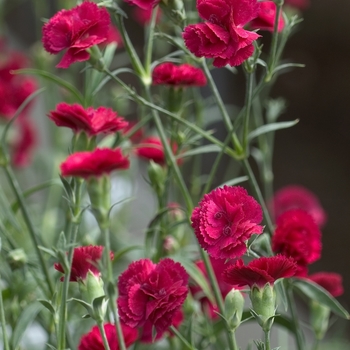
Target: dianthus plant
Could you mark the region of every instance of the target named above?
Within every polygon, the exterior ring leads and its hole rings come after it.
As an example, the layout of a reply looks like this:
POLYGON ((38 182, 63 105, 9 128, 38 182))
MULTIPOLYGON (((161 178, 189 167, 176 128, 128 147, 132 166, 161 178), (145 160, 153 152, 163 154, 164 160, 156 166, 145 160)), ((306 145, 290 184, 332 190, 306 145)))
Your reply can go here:
POLYGON ((138 0, 72 1, 57 2, 54 13, 46 1, 36 2, 36 28, 43 26, 29 69, 29 58, 23 59, 1 40, 0 74, 1 124, 0 165, 4 175, 0 189, 1 278, 0 309, 1 336, 5 350, 46 348, 64 350, 189 349, 279 349, 281 336, 270 338, 271 330, 285 328, 293 340, 292 350, 318 349, 328 331, 330 313, 348 320, 349 314, 335 298, 343 294, 342 277, 334 272, 309 273, 309 265, 320 259, 322 254, 321 230, 326 221, 326 213, 314 193, 297 185, 288 186, 274 195, 272 159, 275 131, 293 126, 297 121, 279 122, 278 118, 285 107, 281 100, 273 100, 269 95, 275 81, 287 70, 300 69, 302 65, 290 62, 283 54, 289 38, 300 21, 301 8, 293 8, 295 2, 246 0, 138 0), (246 98, 233 108, 231 98, 223 100, 222 91, 233 98, 243 88, 246 98), (297 291, 307 303, 299 306, 294 298, 297 291), (304 323, 314 334, 306 341, 304 323), (40 342, 32 346, 27 334, 31 334, 40 342), (236 77, 243 74, 246 78, 244 87, 236 77), (251 323, 257 323, 262 330, 256 333, 251 323), (301 324, 300 313, 310 316, 301 324))

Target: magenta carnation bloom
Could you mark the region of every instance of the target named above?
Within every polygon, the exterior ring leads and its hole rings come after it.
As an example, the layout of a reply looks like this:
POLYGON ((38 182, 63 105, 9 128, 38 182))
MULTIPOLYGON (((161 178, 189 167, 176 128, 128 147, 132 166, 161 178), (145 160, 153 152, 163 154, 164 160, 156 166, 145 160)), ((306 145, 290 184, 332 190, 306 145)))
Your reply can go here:
POLYGON ((251 288, 255 285, 259 288, 263 288, 268 283, 272 286, 279 278, 286 278, 294 276, 297 269, 297 267, 293 259, 280 255, 270 257, 264 257, 251 261, 246 267, 241 259, 234 264, 230 266, 224 271, 223 276, 224 281, 232 285, 243 287, 247 285, 251 288))
POLYGON ((172 324, 176 313, 180 308, 185 300, 188 292, 188 275, 183 267, 169 258, 161 260, 157 265, 148 259, 141 259, 130 264, 126 271, 121 274, 118 281, 119 296, 117 301, 118 305, 118 310, 121 320, 132 328, 144 326, 148 321, 154 326, 157 333, 162 333, 172 324))
POLYGON ((61 68, 68 68, 72 63, 85 61, 89 59, 90 55, 86 50, 91 47, 107 40, 109 31, 110 19, 108 11, 104 8, 99 6, 94 2, 84 1, 83 3, 69 10, 64 9, 55 14, 42 28, 43 35, 42 39, 43 45, 46 51, 52 54, 57 54, 62 51, 67 49, 60 62, 56 67, 61 68))
POLYGON ((123 169, 128 169, 130 164, 129 159, 122 154, 121 149, 117 148, 116 149, 102 148, 97 148, 90 152, 78 152, 71 155, 62 163, 60 167, 62 175, 65 177, 70 176, 83 177, 81 178, 98 177, 116 170, 123 169))
MULTIPOLYGON (((100 276, 100 272, 97 266, 98 262, 102 257, 104 246, 96 246, 90 245, 88 246, 83 246, 74 248, 72 265, 71 268, 70 281, 75 282, 85 280, 89 271, 94 275, 98 277, 100 276)), ((64 269, 60 263, 56 263, 54 266, 56 270, 60 272, 65 273, 64 269)), ((112 261, 114 257, 114 254, 111 251, 110 256, 112 261)), ((65 277, 61 277, 61 281, 63 281, 65 277)))
POLYGON ((156 66, 152 73, 152 81, 154 85, 167 85, 183 87, 188 86, 202 86, 206 85, 207 81, 205 76, 202 70, 193 66, 189 64, 183 64, 178 66, 170 62, 166 62, 156 66))
MULTIPOLYGON (((92 328, 90 332, 82 336, 77 350, 105 350, 103 343, 102 337, 97 325, 92 328)), ((104 328, 110 349, 111 350, 119 350, 118 337, 115 329, 115 325, 108 323, 104 324, 104 328)), ((137 341, 138 334, 137 330, 129 327, 122 323, 121 322, 121 326, 125 344, 127 348, 128 347, 137 341)))
POLYGON ((296 210, 291 210, 281 215, 277 221, 277 226, 273 236, 272 237, 272 248, 275 253, 283 254, 284 256, 291 257, 296 261, 299 269, 297 275, 301 276, 306 274, 307 265, 314 262, 320 258, 321 252, 321 232, 311 216, 306 212, 297 208, 296 210))
POLYGON ((58 126, 71 128, 75 132, 84 131, 92 136, 101 133, 113 133, 122 130, 128 126, 128 122, 126 121, 110 108, 102 107, 95 109, 92 107, 84 108, 80 105, 75 103, 71 105, 63 102, 58 104, 55 110, 49 111, 48 117, 58 126))
MULTIPOLYGON (((259 29, 268 31, 273 32, 274 30, 274 25, 276 14, 276 6, 275 2, 271 1, 261 1, 260 4, 260 9, 257 17, 250 22, 250 27, 253 29, 259 29)), ((285 25, 283 17, 281 12, 278 23, 278 29, 277 27, 278 33, 282 31, 285 25)))
POLYGON ((257 0, 197 0, 197 9, 201 18, 207 21, 206 22, 187 26, 183 33, 185 44, 192 53, 198 57, 214 58, 213 66, 222 67, 228 64, 231 66, 238 66, 253 54, 254 48, 252 43, 260 36, 257 33, 245 30, 243 27, 258 15, 259 7, 257 0))
POLYGON ((344 293, 344 289, 342 283, 342 277, 341 275, 337 273, 323 272, 319 272, 312 275, 308 276, 308 278, 322 287, 330 293, 333 297, 337 297, 343 294, 344 293))
POLYGON ((307 212, 312 216, 315 222, 318 226, 322 227, 326 221, 327 216, 318 199, 312 192, 305 188, 301 186, 297 185, 291 185, 283 188, 276 192, 271 202, 270 207, 277 221, 279 216, 285 212, 292 209, 301 209, 307 212))
POLYGON ((191 219, 193 228, 201 247, 207 251, 210 256, 217 259, 228 259, 242 256, 246 250, 246 243, 252 234, 261 234, 263 231, 263 227, 259 225, 263 219, 262 210, 259 204, 253 197, 249 196, 244 188, 237 186, 233 187, 225 186, 222 188, 218 188, 205 195, 198 207, 194 209, 191 219))
POLYGON ((154 7, 161 1, 159 0, 123 0, 126 2, 132 5, 134 5, 144 10, 148 10, 149 11, 154 7))

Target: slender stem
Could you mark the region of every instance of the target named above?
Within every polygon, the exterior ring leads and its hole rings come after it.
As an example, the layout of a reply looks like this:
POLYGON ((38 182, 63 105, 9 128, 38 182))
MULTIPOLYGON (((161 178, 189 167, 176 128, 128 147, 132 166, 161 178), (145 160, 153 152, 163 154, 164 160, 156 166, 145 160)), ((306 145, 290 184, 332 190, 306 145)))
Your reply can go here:
POLYGON ((281 0, 276 3, 276 11, 274 25, 274 31, 273 31, 271 47, 270 51, 268 67, 268 73, 265 79, 265 81, 270 81, 272 77, 273 73, 277 60, 278 37, 279 36, 278 29, 278 24, 282 9, 282 7, 284 2, 285 1, 281 0))
POLYGON ((248 139, 249 127, 250 115, 252 103, 252 97, 254 78, 254 72, 247 72, 247 82, 246 93, 245 110, 243 130, 243 146, 244 152, 248 158, 249 153, 248 144, 248 139))
POLYGON ((3 340, 4 350, 10 350, 10 347, 7 332, 6 327, 6 323, 4 307, 2 295, 2 291, 0 288, 0 320, 2 331, 2 336, 3 340))
POLYGON ((270 330, 266 331, 265 332, 265 350, 269 350, 271 349, 270 342, 270 330))
POLYGON ((227 129, 231 134, 232 131, 232 140, 235 147, 236 153, 236 157, 238 157, 242 154, 243 150, 241 145, 235 132, 233 132, 233 126, 230 118, 228 114, 219 92, 213 78, 207 65, 205 59, 202 59, 202 67, 205 73, 208 80, 210 86, 212 90, 216 101, 220 111, 223 118, 223 120, 227 129))
POLYGON ((174 326, 170 326, 170 329, 183 344, 187 349, 191 350, 195 350, 195 349, 182 335, 174 326))
POLYGON ((63 289, 61 297, 61 301, 59 314, 58 337, 58 350, 66 350, 66 330, 67 308, 68 291, 70 282, 71 268, 73 259, 74 251, 74 243, 76 239, 79 226, 76 224, 71 223, 68 230, 67 239, 69 245, 68 258, 68 263, 69 269, 65 273, 63 284, 63 289))
POLYGON ((233 345, 233 349, 235 350, 239 350, 239 348, 237 344, 235 332, 234 330, 233 332, 231 332, 232 339, 233 345))
POLYGON ((38 235, 30 218, 22 191, 13 172, 11 166, 7 165, 3 167, 3 168, 10 185, 16 197, 21 209, 23 217, 27 227, 37 255, 39 259, 41 268, 46 280, 50 295, 54 294, 54 289, 42 252, 39 247, 38 235))
MULTIPOLYGON (((209 257, 204 250, 200 248, 200 251, 201 257, 205 265, 206 270, 208 274, 209 281, 214 293, 215 300, 219 309, 220 312, 223 316, 225 313, 225 308, 223 299, 217 280, 212 266, 209 257)), ((235 337, 232 336, 232 334, 231 330, 227 327, 227 333, 229 349, 232 350, 237 350, 237 345, 235 345, 235 337)))
POLYGON ((272 235, 274 228, 264 199, 254 174, 249 163, 247 159, 244 159, 242 162, 244 168, 249 178, 249 182, 251 183, 252 190, 253 190, 262 208, 264 215, 264 220, 266 223, 270 232, 270 235, 272 235))
POLYGON ((148 31, 148 41, 146 45, 145 60, 145 64, 146 78, 149 78, 149 83, 151 83, 151 69, 152 55, 153 49, 154 37, 155 27, 158 10, 158 6, 155 6, 152 11, 151 20, 149 24, 148 31))
POLYGON ((97 324, 100 331, 101 336, 103 341, 104 347, 105 350, 110 350, 110 349, 107 337, 105 331, 104 327, 103 322, 98 322, 97 324))
POLYGON ((313 348, 313 350, 318 350, 319 348, 320 343, 320 339, 319 339, 316 337, 314 341, 313 348))
POLYGON ((291 285, 287 285, 286 296, 287 296, 288 308, 290 309, 293 323, 294 324, 295 332, 295 338, 298 350, 305 350, 305 346, 304 337, 300 327, 299 320, 297 313, 296 307, 292 290, 291 285))

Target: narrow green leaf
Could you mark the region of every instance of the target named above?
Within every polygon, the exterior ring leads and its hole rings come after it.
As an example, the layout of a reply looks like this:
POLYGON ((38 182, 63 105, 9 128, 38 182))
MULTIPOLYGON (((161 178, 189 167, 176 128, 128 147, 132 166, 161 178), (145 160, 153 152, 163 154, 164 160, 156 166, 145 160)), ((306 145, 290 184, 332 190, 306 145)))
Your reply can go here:
POLYGON ((23 336, 25 331, 28 327, 33 321, 42 308, 42 305, 41 305, 37 303, 31 303, 24 309, 17 321, 12 334, 11 336, 10 343, 12 348, 15 349, 17 348, 23 336))
POLYGON ((300 278, 294 278, 292 285, 297 289, 303 294, 308 297, 312 300, 315 300, 324 305, 328 307, 337 315, 346 319, 350 319, 350 316, 347 310, 345 310, 341 304, 323 288, 315 283, 309 280, 300 278))
POLYGON ((268 133, 268 132, 277 131, 277 130, 289 128, 295 125, 299 122, 299 119, 296 119, 296 120, 288 122, 280 122, 272 123, 259 127, 253 131, 249 133, 248 138, 249 142, 250 141, 259 136, 268 133))
POLYGON ((291 63, 285 63, 287 64, 282 64, 278 66, 273 70, 273 74, 274 74, 279 71, 284 70, 289 71, 291 67, 292 68, 304 68, 305 66, 305 64, 291 63))
POLYGON ((174 256, 173 259, 176 261, 180 262, 184 267, 189 275, 200 287, 205 295, 211 302, 215 304, 215 301, 211 288, 210 288, 207 280, 203 274, 197 267, 194 263, 183 257, 178 256, 174 256))
POLYGON ((142 246, 138 245, 135 245, 131 246, 127 246, 124 248, 117 251, 114 255, 113 263, 117 262, 119 259, 127 253, 134 250, 142 250, 145 248, 142 246))
POLYGON ((238 177, 227 181, 218 186, 219 187, 221 187, 225 185, 229 186, 233 186, 239 184, 239 183, 247 181, 249 179, 248 176, 240 176, 242 177, 238 177))
POLYGON ((216 152, 220 152, 221 150, 221 149, 218 145, 208 144, 210 145, 206 145, 195 148, 183 153, 181 153, 175 158, 182 158, 199 154, 211 153, 216 152))
POLYGON ((39 249, 44 252, 50 255, 56 259, 57 259, 57 254, 56 252, 52 250, 42 246, 38 246, 39 249))
POLYGON ((84 104, 84 98, 77 88, 76 88, 71 84, 65 80, 56 76, 56 75, 46 71, 38 69, 20 69, 13 72, 16 74, 27 74, 32 75, 39 76, 56 84, 62 87, 71 93, 77 99, 80 104, 84 104))
POLYGON ((46 300, 42 299, 38 299, 37 301, 41 303, 50 313, 54 315, 56 312, 53 305, 52 305, 51 301, 46 300))

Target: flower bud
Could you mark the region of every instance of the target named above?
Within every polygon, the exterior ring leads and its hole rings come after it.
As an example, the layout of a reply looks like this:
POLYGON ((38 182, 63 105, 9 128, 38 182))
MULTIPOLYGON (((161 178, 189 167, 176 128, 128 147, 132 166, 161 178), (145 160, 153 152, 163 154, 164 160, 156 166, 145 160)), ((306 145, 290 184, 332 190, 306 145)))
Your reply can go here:
POLYGON ((86 279, 82 280, 79 280, 79 289, 81 293, 82 299, 83 300, 88 303, 92 303, 93 300, 97 298, 105 295, 104 289, 103 286, 104 285, 103 280, 99 277, 101 276, 94 274, 90 269, 86 275, 86 279))
POLYGON ((7 260, 10 266, 13 270, 18 269, 22 267, 27 264, 28 259, 26 254, 24 250, 20 248, 19 249, 15 249, 10 251, 7 256, 7 260))
POLYGON ((99 177, 90 177, 87 182, 87 190, 89 194, 91 205, 92 211, 99 225, 102 226, 106 224, 108 225, 108 214, 111 206, 110 201, 110 180, 109 176, 103 176, 99 177))
POLYGON ((158 197, 162 196, 163 193, 165 188, 164 187, 165 182, 166 178, 166 170, 160 165, 156 163, 152 160, 150 160, 150 163, 148 167, 148 173, 151 184, 153 188, 156 192, 158 197))
POLYGON ((163 248, 166 254, 172 254, 176 253, 179 249, 180 248, 179 244, 176 239, 172 236, 169 235, 165 237, 163 241, 163 248))
POLYGON ((233 288, 227 295, 225 299, 225 315, 224 315, 230 330, 233 331, 240 325, 242 317, 244 306, 244 298, 242 294, 239 290, 233 288))
POLYGON ((312 301, 311 304, 311 308, 310 323, 312 327, 316 337, 318 340, 322 340, 328 328, 330 309, 326 306, 321 304, 316 301, 312 301))
POLYGON ((258 317, 258 321, 260 325, 264 331, 268 331, 271 327, 273 318, 272 318, 275 314, 276 294, 274 288, 268 282, 264 287, 260 288, 254 285, 251 290, 250 297, 252 304, 252 308, 258 317))

